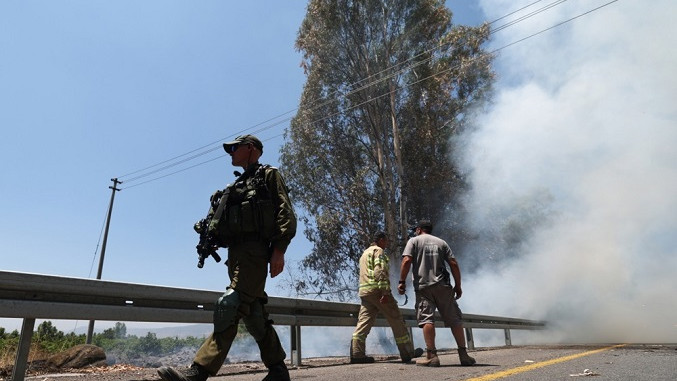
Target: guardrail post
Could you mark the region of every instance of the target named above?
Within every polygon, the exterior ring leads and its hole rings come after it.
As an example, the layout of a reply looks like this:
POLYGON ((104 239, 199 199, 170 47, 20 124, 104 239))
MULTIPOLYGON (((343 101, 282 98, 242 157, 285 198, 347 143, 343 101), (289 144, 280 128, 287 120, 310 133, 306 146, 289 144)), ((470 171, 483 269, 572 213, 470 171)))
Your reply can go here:
POLYGON ((19 344, 16 355, 14 369, 12 373, 12 381, 22 381, 24 380, 27 367, 28 358, 35 322, 35 318, 25 318, 23 321, 19 344))
POLYGON ((474 340, 472 330, 471 328, 465 328, 466 335, 467 347, 468 349, 473 350, 475 349, 474 340))
POLYGON ((511 346, 511 336, 510 329, 504 329, 505 337, 506 346, 511 346))
POLYGON ((301 327, 297 325, 290 326, 291 350, 291 366, 301 366, 301 327))

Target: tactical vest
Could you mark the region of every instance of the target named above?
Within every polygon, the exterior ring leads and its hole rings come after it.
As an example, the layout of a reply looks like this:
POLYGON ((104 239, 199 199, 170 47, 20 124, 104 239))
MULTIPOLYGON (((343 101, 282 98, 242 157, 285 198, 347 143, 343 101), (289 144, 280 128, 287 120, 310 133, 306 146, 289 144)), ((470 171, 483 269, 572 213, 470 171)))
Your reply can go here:
POLYGON ((225 246, 244 241, 258 241, 267 242, 273 237, 275 224, 275 210, 270 193, 265 180, 265 173, 271 167, 268 165, 260 165, 250 176, 246 173, 238 178, 235 183, 228 186, 223 192, 223 196, 228 198, 225 201, 225 209, 218 222, 216 232, 218 240, 225 246))

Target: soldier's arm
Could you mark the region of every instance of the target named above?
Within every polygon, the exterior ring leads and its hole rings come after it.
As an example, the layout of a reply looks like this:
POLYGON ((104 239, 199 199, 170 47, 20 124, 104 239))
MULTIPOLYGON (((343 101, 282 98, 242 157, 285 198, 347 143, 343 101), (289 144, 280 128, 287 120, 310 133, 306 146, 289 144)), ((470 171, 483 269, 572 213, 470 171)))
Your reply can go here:
POLYGON ((297 222, 293 207, 288 195, 287 188, 283 178, 277 169, 271 167, 266 173, 266 179, 268 187, 275 210, 275 231, 271 240, 273 248, 283 254, 294 236, 296 232, 297 222))

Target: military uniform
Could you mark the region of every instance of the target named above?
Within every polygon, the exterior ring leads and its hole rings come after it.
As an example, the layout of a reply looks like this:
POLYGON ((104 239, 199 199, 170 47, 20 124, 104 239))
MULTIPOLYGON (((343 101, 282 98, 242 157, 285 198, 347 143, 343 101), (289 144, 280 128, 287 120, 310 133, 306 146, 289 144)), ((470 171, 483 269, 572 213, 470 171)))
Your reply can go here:
POLYGON ((365 251, 360 258, 359 294, 361 301, 361 305, 358 317, 358 322, 352 337, 351 348, 351 361, 358 362, 365 357, 365 344, 366 338, 370 331, 379 312, 386 318, 393 332, 401 359, 406 363, 415 357, 413 344, 407 328, 404 323, 403 317, 391 292, 389 277, 389 259, 382 248, 374 243, 365 251), (384 295, 386 299, 386 303, 379 302, 384 295))
POLYGON ((263 362, 270 371, 264 380, 289 380, 289 374, 284 361, 286 355, 266 310, 267 296, 264 289, 270 261, 272 276, 279 274, 284 264, 283 256, 296 232, 296 219, 284 180, 276 168, 259 164, 258 159, 263 152, 263 146, 260 140, 252 135, 242 135, 222 145, 232 159, 232 164, 246 169, 226 190, 215 192, 211 199, 211 207, 206 218, 197 223, 195 229, 202 237, 197 251, 203 261, 203 236, 208 250, 214 250, 216 246, 229 248, 227 264, 230 283, 225 293, 217 301, 214 308, 214 330, 197 352, 190 368, 179 371, 171 367, 158 367, 158 374, 165 381, 205 381, 210 376, 215 376, 225 361, 241 321, 258 344, 263 362))
POLYGON ((282 177, 277 169, 256 163, 250 166, 226 191, 228 198, 225 225, 240 224, 240 232, 230 233, 223 231, 221 235, 222 244, 228 246, 228 270, 231 282, 225 294, 219 299, 215 311, 214 331, 197 352, 194 359, 194 363, 201 365, 212 375, 216 375, 226 358, 231 345, 237 333, 240 318, 259 345, 262 360, 267 367, 284 361, 286 355, 266 311, 267 296, 264 290, 268 271, 268 261, 273 248, 279 248, 283 253, 296 233, 296 218, 282 177), (267 192, 265 199, 270 201, 272 209, 261 213, 272 213, 273 226, 271 232, 262 232, 264 223, 260 221, 254 223, 254 227, 246 226, 248 217, 245 212, 232 211, 252 199, 248 198, 255 189, 257 181, 263 181, 267 192))

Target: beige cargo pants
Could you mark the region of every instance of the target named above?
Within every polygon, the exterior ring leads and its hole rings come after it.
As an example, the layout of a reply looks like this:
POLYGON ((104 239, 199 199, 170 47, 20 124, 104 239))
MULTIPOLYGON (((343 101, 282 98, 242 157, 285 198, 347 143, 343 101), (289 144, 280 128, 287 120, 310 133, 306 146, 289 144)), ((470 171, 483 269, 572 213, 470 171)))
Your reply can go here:
POLYGON ((365 342, 379 312, 385 317, 391 327, 400 356, 403 361, 409 361, 414 355, 414 350, 413 343, 396 302, 392 295, 388 296, 386 303, 380 303, 380 295, 376 294, 361 296, 361 305, 358 317, 358 322, 352 337, 351 348, 351 357, 357 358, 366 356, 365 349, 365 342))

